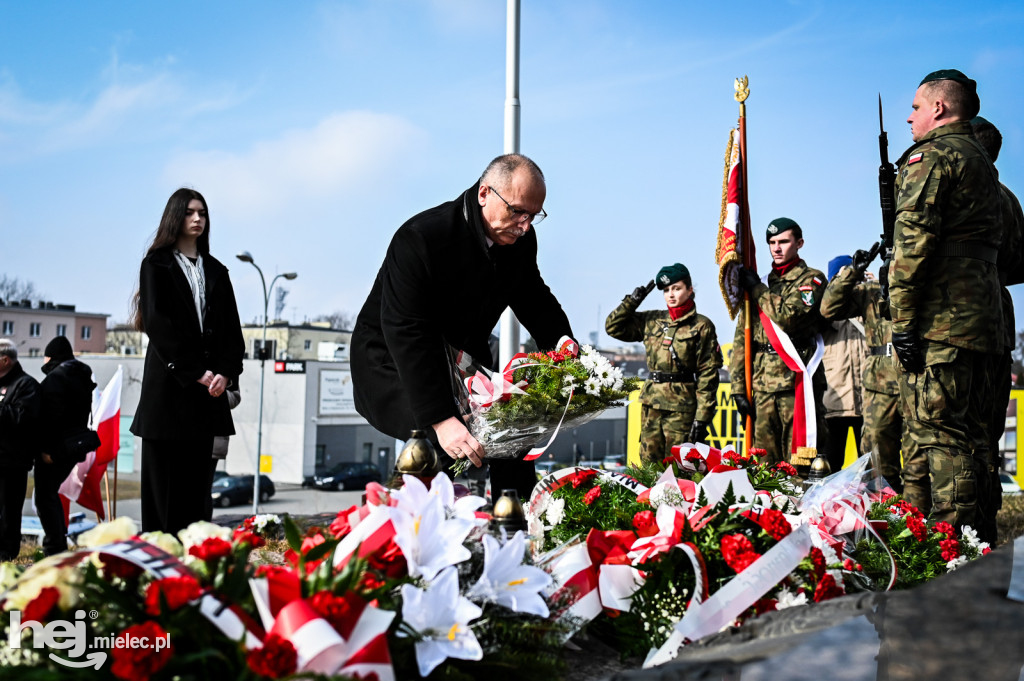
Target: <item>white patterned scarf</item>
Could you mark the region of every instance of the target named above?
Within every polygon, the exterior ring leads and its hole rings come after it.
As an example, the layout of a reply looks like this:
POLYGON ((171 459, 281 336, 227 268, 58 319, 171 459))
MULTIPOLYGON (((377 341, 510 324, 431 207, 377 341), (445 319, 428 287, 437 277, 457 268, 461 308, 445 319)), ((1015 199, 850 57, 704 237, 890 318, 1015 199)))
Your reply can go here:
POLYGON ((191 289, 196 308, 200 328, 202 332, 206 308, 205 276, 202 255, 198 255, 195 263, 175 248, 174 255, 185 276, 191 289))

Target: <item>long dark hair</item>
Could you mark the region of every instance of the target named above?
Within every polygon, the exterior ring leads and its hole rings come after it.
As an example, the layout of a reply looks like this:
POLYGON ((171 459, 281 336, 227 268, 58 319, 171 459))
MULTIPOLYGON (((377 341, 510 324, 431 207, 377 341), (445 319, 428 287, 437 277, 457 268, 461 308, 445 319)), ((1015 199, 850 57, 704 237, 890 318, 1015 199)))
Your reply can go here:
MULTIPOLYGON (((199 253, 205 255, 209 254, 210 217, 207 202, 201 193, 193 189, 184 187, 175 191, 168 200, 153 240, 146 252, 147 256, 160 249, 175 246, 182 231, 190 202, 195 198, 201 202, 207 214, 205 231, 197 239, 197 246, 199 253)), ((139 331, 145 331, 142 318, 139 312, 140 290, 137 288, 132 300, 129 324, 139 331)))

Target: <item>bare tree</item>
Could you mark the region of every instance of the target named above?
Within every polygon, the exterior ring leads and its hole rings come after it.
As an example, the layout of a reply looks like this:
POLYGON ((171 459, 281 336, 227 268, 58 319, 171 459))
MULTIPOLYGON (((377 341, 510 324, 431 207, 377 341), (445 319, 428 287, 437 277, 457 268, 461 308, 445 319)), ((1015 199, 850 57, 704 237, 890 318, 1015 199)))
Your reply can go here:
POLYGON ((36 300, 44 295, 37 291, 33 283, 30 281, 4 274, 0 276, 0 298, 5 302, 25 300, 36 300))
POLYGON ((332 329, 339 330, 353 330, 355 321, 355 315, 347 311, 337 310, 332 313, 315 316, 312 321, 319 322, 329 322, 332 329))

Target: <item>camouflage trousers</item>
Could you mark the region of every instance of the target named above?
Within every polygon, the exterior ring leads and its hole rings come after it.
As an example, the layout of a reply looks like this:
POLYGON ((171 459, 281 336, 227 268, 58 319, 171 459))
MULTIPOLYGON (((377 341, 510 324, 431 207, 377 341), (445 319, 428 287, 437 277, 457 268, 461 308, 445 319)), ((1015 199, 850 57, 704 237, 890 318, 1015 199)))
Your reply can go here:
MULTIPOLYGON (((752 447, 766 450, 767 454, 765 460, 772 464, 784 461, 791 462, 792 451, 795 395, 795 391, 769 392, 754 392, 755 410, 754 430, 752 440, 752 447)), ((824 389, 818 389, 815 385, 815 393, 817 436, 819 447, 823 447, 827 440, 828 431, 822 401, 824 389)))
POLYGON ((924 341, 925 370, 917 375, 899 368, 900 408, 905 420, 903 439, 904 469, 904 498, 935 520, 948 522, 959 528, 967 524, 977 529, 979 518, 979 488, 987 490, 987 445, 982 444, 986 438, 991 417, 990 393, 986 392, 990 360, 986 354, 942 344, 924 341))
POLYGON ((684 411, 661 410, 644 404, 641 410, 641 417, 642 421, 640 439, 641 444, 640 453, 643 463, 660 462, 669 455, 672 446, 682 444, 688 441, 695 414, 695 406, 691 409, 684 411))
MULTIPOLYGON (((901 442, 904 422, 899 409, 900 401, 899 395, 892 395, 865 389, 863 395, 864 424, 862 434, 861 453, 871 455, 873 465, 892 488, 900 494, 903 490, 901 456, 901 442)), ((927 468, 922 472, 927 479, 927 468)))

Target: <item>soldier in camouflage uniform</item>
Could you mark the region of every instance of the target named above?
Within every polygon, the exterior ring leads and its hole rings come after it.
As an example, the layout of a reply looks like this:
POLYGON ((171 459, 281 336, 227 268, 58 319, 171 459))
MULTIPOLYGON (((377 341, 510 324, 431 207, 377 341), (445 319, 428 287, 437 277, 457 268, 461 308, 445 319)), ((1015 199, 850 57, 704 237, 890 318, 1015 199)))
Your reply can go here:
POLYGON ((714 325, 708 318, 696 312, 690 274, 684 265, 677 263, 660 269, 656 278, 657 286, 664 294, 668 310, 638 312, 637 308, 656 282, 635 289, 606 319, 606 331, 611 337, 628 342, 642 341, 645 346, 649 373, 640 396, 642 407, 641 458, 645 462, 659 462, 668 456, 673 445, 707 440, 711 420, 716 410, 716 400, 722 356, 714 325))
POLYGON ((978 527, 979 485, 988 485, 987 431, 991 416, 990 395, 985 392, 990 355, 1002 352, 1004 334, 996 260, 1002 235, 999 184, 992 162, 971 134, 970 119, 977 114, 979 106, 975 82, 954 69, 926 75, 915 95, 910 122, 915 143, 898 161, 894 251, 888 274, 893 347, 901 365, 899 375, 901 410, 905 420, 904 451, 915 442, 930 471, 932 518, 956 525, 978 527))
MULTIPOLYGON (((750 293, 751 300, 791 338, 805 366, 815 354, 821 341, 820 333, 825 323, 819 311, 826 280, 824 273, 808 266, 798 255, 803 245, 802 228, 790 218, 777 218, 768 225, 766 236, 774 261, 765 285, 754 271, 742 267, 739 275, 740 285, 750 293)), ((752 315, 751 328, 753 407, 745 397, 744 313, 740 312, 731 359, 731 391, 738 410, 744 418, 749 415, 754 417, 753 447, 767 450, 767 459, 773 463, 790 460, 792 453, 796 372, 788 368, 771 343, 758 316, 752 315)), ((823 369, 819 364, 812 374, 818 440, 822 446, 827 436, 822 400, 826 386, 823 369)))
MULTIPOLYGON (((997 263, 1001 284, 1001 299, 1005 333, 1002 353, 993 356, 989 376, 992 399, 992 419, 990 423, 987 444, 989 453, 987 498, 981 500, 982 521, 978 533, 993 545, 997 539, 996 515, 1002 504, 1002 496, 999 475, 1003 463, 998 444, 1005 428, 1011 385, 1012 350, 1015 346, 1015 323, 1012 297, 1007 287, 1024 282, 1024 257, 1021 252, 1024 241, 1024 213, 1015 195, 1004 185, 1000 184, 1001 213, 1004 232, 997 263)), ((997 160, 1002 142, 1001 132, 990 122, 979 116, 970 121, 975 137, 988 154, 993 163, 997 160)))
POLYGON ((930 507, 930 491, 927 466, 917 471, 909 471, 909 477, 919 486, 924 483, 923 493, 911 484, 905 492, 902 480, 900 455, 903 421, 899 408, 899 390, 897 370, 892 361, 891 324, 888 318, 888 302, 882 297, 880 284, 872 278, 865 278, 866 269, 877 252, 877 247, 871 251, 858 250, 854 255, 852 264, 842 269, 827 285, 821 304, 821 314, 827 321, 862 317, 869 356, 864 368, 863 378, 864 396, 864 420, 861 453, 871 453, 876 468, 895 491, 904 493, 908 501, 915 504, 926 499, 930 507))

